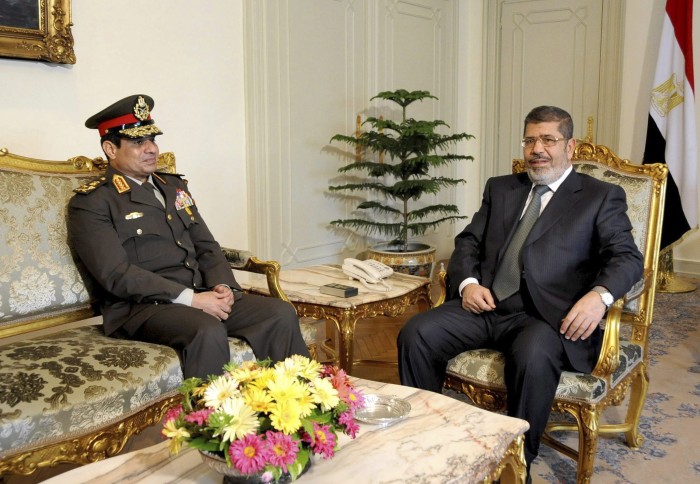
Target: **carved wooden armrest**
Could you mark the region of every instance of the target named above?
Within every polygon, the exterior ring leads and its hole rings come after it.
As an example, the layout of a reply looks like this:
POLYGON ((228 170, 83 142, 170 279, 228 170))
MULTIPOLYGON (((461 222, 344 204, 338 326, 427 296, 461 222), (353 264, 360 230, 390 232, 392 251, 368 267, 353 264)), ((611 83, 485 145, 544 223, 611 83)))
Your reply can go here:
POLYGON ((232 269, 261 274, 265 275, 270 295, 288 302, 290 302, 288 297, 282 289, 279 280, 280 264, 275 261, 263 261, 254 256, 248 251, 239 250, 222 247, 223 252, 232 269))
POLYGON ((644 271, 644 273, 641 284, 639 283, 634 286, 624 297, 624 303, 626 304, 638 298, 643 294, 647 292, 651 284, 655 284, 656 282, 653 275, 653 271, 650 267, 644 271))
POLYGON ((616 370, 619 364, 620 340, 619 341, 620 322, 624 300, 620 298, 610 308, 607 313, 605 324, 603 339, 600 355, 595 367, 592 372, 592 375, 603 378, 609 376, 616 370))

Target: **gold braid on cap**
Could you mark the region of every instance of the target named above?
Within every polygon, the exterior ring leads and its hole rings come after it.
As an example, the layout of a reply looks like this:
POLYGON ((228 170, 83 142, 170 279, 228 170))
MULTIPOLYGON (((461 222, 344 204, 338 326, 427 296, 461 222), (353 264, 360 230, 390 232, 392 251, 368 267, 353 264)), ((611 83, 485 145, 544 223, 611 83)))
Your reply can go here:
POLYGON ((154 124, 147 125, 143 125, 125 129, 118 132, 131 137, 138 138, 143 137, 151 135, 158 135, 162 134, 161 130, 154 124))

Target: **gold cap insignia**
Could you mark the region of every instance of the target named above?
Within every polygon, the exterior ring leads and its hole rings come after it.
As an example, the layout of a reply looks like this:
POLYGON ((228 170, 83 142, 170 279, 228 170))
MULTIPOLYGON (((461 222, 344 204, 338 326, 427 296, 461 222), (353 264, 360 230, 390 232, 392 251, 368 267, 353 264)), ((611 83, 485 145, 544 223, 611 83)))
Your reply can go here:
POLYGON ((130 191, 130 187, 128 183, 123 176, 114 174, 112 178, 112 182, 119 194, 121 194, 130 191))
POLYGON ((150 110, 148 105, 143 97, 144 96, 139 96, 136 102, 133 107, 134 116, 141 121, 145 121, 149 118, 150 114, 150 110))

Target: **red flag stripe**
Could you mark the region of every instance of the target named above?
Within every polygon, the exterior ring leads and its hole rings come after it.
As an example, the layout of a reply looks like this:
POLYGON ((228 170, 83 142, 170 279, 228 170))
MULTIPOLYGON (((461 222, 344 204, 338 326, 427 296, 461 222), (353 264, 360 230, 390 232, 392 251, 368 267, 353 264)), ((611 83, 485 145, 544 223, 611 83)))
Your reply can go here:
POLYGON ((693 51, 692 44, 692 20, 693 0, 668 0, 666 6, 666 11, 674 30, 676 39, 685 59, 685 72, 687 81, 694 93, 693 51))

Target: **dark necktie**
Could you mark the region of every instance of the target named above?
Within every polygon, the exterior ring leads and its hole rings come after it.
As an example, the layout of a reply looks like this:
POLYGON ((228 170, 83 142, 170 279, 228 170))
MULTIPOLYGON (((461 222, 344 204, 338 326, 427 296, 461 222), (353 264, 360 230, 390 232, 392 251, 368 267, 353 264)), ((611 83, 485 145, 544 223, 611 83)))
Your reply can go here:
POLYGON ((500 302, 518 291, 520 286, 521 270, 522 266, 521 255, 522 247, 528 235, 540 214, 541 200, 541 195, 550 190, 547 185, 536 185, 533 190, 532 200, 526 209, 506 250, 496 273, 492 287, 493 292, 500 302))
POLYGON ((164 201, 163 197, 153 184, 147 181, 140 185, 147 190, 159 203, 162 207, 165 207, 164 201))

